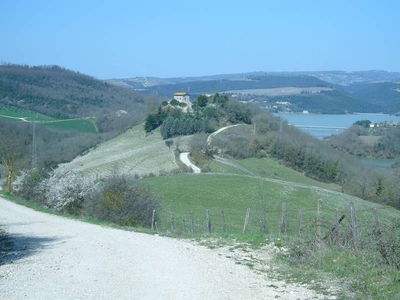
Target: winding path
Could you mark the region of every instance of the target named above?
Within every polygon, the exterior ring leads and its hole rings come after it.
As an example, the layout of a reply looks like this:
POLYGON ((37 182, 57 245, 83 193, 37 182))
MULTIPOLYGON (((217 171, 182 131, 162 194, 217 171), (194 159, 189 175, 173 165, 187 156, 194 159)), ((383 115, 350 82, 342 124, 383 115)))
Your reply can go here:
MULTIPOLYGON (((187 166, 192 169, 194 173, 201 173, 201 169, 196 166, 189 160, 188 155, 191 153, 187 152, 185 152, 180 154, 180 160, 187 166)), ((236 125, 232 125, 221 128, 218 130, 210 134, 207 139, 207 147, 209 147, 211 145, 212 139, 214 136, 223 131, 229 128, 235 127, 240 125, 242 124, 234 124, 236 125)))
POLYGON ((187 152, 184 152, 180 154, 180 160, 187 166, 193 170, 193 173, 197 173, 195 174, 201 173, 201 169, 194 165, 190 160, 188 156, 191 153, 187 152))

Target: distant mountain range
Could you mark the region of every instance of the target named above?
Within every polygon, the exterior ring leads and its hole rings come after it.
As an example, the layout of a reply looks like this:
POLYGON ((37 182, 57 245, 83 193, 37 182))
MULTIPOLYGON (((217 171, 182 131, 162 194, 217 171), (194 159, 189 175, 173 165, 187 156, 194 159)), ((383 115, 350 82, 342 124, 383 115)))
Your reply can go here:
POLYGON ((400 72, 374 71, 357 71, 353 72, 337 71, 305 72, 259 72, 191 77, 171 78, 139 77, 128 79, 117 79, 107 80, 107 82, 137 90, 147 94, 153 94, 163 97, 171 98, 174 92, 183 91, 190 93, 195 98, 200 94, 225 93, 235 97, 242 101, 251 101, 271 111, 284 110, 299 112, 306 110, 313 113, 342 113, 363 112, 396 114, 400 112, 400 72), (282 88, 282 93, 271 93, 271 89, 282 88), (284 88, 296 88, 291 90, 291 94, 286 94, 284 88), (288 106, 276 105, 276 103, 290 103, 288 106), (324 88, 319 91, 316 87, 324 88))
POLYGON ((389 72, 381 70, 372 70, 370 71, 355 71, 351 72, 341 71, 315 71, 293 72, 255 72, 231 74, 225 74, 204 76, 186 77, 159 78, 155 77, 140 77, 121 79, 109 79, 108 82, 118 85, 140 89, 145 89, 153 86, 160 85, 174 84, 201 81, 226 80, 237 81, 246 80, 250 77, 267 75, 284 77, 293 76, 298 76, 302 75, 314 77, 333 85, 349 86, 354 84, 361 83, 397 82, 400 82, 400 72, 389 72))

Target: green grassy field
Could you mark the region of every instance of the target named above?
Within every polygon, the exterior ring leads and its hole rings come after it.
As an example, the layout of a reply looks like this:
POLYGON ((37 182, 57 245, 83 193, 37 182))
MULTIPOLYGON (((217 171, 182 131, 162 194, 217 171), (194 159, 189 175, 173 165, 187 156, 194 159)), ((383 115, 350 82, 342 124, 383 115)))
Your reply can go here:
POLYGON ((148 185, 152 191, 162 199, 161 223, 164 229, 168 229, 171 211, 179 222, 178 228, 183 218, 188 220, 190 211, 194 216, 199 230, 205 232, 205 213, 208 208, 215 223, 215 231, 221 232, 221 210, 224 210, 228 233, 241 234, 247 207, 252 210, 249 232, 260 232, 258 224, 262 211, 266 210, 268 232, 277 234, 282 211, 282 202, 286 203, 289 222, 288 232, 297 233, 297 227, 299 211, 303 209, 303 221, 307 223, 315 219, 318 199, 323 201, 323 215, 325 219, 333 224, 336 210, 341 214, 349 214, 349 204, 352 200, 360 212, 359 216, 361 224, 369 224, 373 218, 372 207, 379 207, 383 222, 400 215, 395 209, 388 208, 347 195, 332 191, 322 189, 317 187, 296 185, 290 182, 277 182, 245 175, 219 174, 181 174, 168 176, 147 178, 140 180, 148 185))
POLYGON ((44 126, 54 128, 60 130, 74 130, 80 133, 94 133, 94 134, 98 133, 98 132, 95 125, 95 119, 93 118, 84 118, 82 119, 74 119, 58 120, 54 120, 46 122, 40 123, 37 125, 44 126))
POLYGON ((262 177, 270 178, 287 181, 314 186, 336 191, 340 191, 341 189, 338 185, 330 183, 325 183, 317 181, 305 176, 303 173, 294 170, 284 166, 280 164, 275 160, 268 158, 256 159, 258 158, 251 158, 247 159, 239 160, 231 159, 236 163, 244 167, 254 173, 262 177))
POLYGON ((2 104, 0 104, 0 120, 11 122, 31 122, 36 121, 38 126, 44 126, 61 130, 74 130, 80 133, 98 133, 97 129, 95 125, 94 118, 65 119, 61 120, 57 119, 38 113, 31 111, 2 104))
POLYGON ((2 119, 8 121, 22 121, 20 120, 24 119, 27 121, 31 121, 35 120, 39 122, 42 121, 50 121, 55 120, 55 119, 42 114, 27 110, 3 104, 0 104, 0 119, 2 119))

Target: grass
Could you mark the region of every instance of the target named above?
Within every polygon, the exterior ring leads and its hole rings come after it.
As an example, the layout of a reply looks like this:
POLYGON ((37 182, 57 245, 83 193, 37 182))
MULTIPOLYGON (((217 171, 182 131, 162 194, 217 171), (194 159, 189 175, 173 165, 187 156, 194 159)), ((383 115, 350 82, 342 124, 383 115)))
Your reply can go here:
POLYGON ((180 174, 171 176, 146 178, 140 180, 149 186, 152 191, 162 199, 163 210, 161 214, 161 220, 164 228, 168 228, 170 212, 174 213, 175 217, 180 223, 183 218, 188 220, 189 212, 192 212, 200 229, 205 232, 205 211, 209 208, 216 230, 221 231, 221 209, 225 212, 227 231, 233 234, 240 234, 243 229, 244 220, 247 208, 251 208, 252 214, 248 230, 252 233, 259 232, 258 221, 263 209, 267 210, 267 227, 270 233, 277 233, 279 221, 281 217, 282 202, 286 203, 289 221, 289 231, 297 233, 297 226, 299 211, 303 210, 303 222, 307 223, 315 219, 318 199, 323 201, 323 214, 329 222, 333 223, 336 209, 341 213, 348 214, 349 202, 353 201, 359 211, 360 224, 368 224, 373 218, 372 208, 376 206, 381 208, 382 219, 399 216, 399 212, 392 208, 388 208, 347 195, 314 187, 295 185, 289 182, 272 182, 265 179, 244 175, 222 174, 180 174))
POLYGON ((280 164, 277 161, 270 158, 263 158, 259 159, 255 158, 251 158, 247 159, 241 159, 243 160, 232 159, 235 163, 241 166, 262 177, 281 180, 314 186, 319 187, 330 190, 339 191, 342 189, 338 185, 330 183, 325 183, 317 181, 305 176, 303 173, 294 170, 280 164))
POLYGON ((158 174, 162 172, 167 172, 178 168, 173 149, 175 147, 168 148, 165 144, 161 137, 159 130, 156 130, 153 134, 146 136, 143 127, 143 123, 133 128, 113 139, 103 143, 94 149, 91 149, 88 154, 76 158, 71 162, 66 165, 70 167, 81 171, 87 174, 106 174, 112 171, 117 164, 121 171, 142 175, 151 173, 158 174))
POLYGON ((98 133, 98 132, 95 125, 95 119, 93 118, 84 118, 80 119, 72 119, 58 120, 54 120, 47 122, 39 123, 38 125, 54 128, 60 130, 74 130, 80 133, 91 133, 95 134, 98 133))
POLYGON ((0 118, 5 120, 8 121, 12 121, 13 119, 19 121, 23 118, 27 120, 27 121, 31 121, 35 120, 39 122, 44 121, 50 121, 55 120, 55 119, 42 114, 27 110, 7 105, 3 104, 0 104, 0 118))
POLYGON ((54 128, 60 130, 74 130, 80 133, 98 133, 97 129, 95 125, 94 118, 65 119, 61 120, 50 117, 42 114, 27 110, 11 106, 0 104, 0 120, 11 122, 31 122, 36 121, 38 126, 44 126, 54 128))

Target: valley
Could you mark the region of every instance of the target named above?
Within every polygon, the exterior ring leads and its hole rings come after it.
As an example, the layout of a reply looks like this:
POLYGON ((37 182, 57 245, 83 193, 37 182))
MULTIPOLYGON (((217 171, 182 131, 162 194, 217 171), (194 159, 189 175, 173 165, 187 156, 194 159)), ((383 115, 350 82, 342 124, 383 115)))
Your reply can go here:
MULTIPOLYGON (((87 94, 88 99, 80 103, 76 96, 63 98, 59 113, 56 104, 47 106, 40 102, 30 106, 11 93, 3 94, 1 109, 0 151, 2 162, 3 196, 18 203, 83 221, 156 235, 195 241, 227 256, 253 273, 261 272, 263 280, 282 280, 307 284, 306 295, 336 298, 375 294, 386 285, 390 286, 388 294, 396 293, 397 259, 393 246, 397 243, 393 235, 399 230, 396 220, 400 217, 399 210, 398 166, 379 169, 367 167, 350 155, 345 154, 292 125, 311 125, 319 119, 328 124, 332 118, 348 127, 367 115, 342 114, 336 116, 317 114, 270 114, 250 101, 217 93, 192 98, 192 107, 183 113, 183 104, 162 94, 180 87, 174 83, 168 87, 147 83, 148 87, 159 90, 159 97, 142 94, 123 87, 116 87, 60 69, 38 69, 42 73, 61 72, 67 81, 74 77, 86 88, 95 86, 114 91, 119 95, 118 101, 109 94, 106 102, 98 99, 98 89, 87 94), (368 280, 376 280, 381 273, 391 277, 389 281, 361 291, 360 285, 366 273, 352 268, 360 264, 369 271, 368 280), (261 249, 269 249, 268 262, 256 259, 261 249), (329 261, 337 260, 338 268, 329 268, 329 261), (341 289, 330 285, 332 280, 345 287, 341 289), (65 108, 77 105, 74 112, 65 108), (33 160, 37 158, 37 167, 33 168, 33 160), (307 121, 292 121, 292 117, 307 121), (17 144, 6 143, 11 138, 17 144), (380 244, 371 242, 379 238, 380 244), (247 251, 249 258, 242 259, 247 251), (313 258, 320 262, 316 267, 313 258), (69 115, 60 115, 61 110, 69 115), (377 231, 378 222, 382 231, 377 231), (280 272, 265 271, 274 269, 280 272)), ((304 76, 269 76, 258 74, 251 78, 219 79, 213 82, 193 83, 199 91, 236 86, 231 93, 251 93, 269 97, 283 97, 282 90, 292 96, 304 97, 337 91, 337 87, 321 84, 320 79, 304 76)), ((50 95, 66 85, 57 81, 56 88, 40 95, 50 95)), ((384 115, 368 115, 374 123, 380 118, 397 118, 384 115)), ((7 248, 2 260, 12 259, 13 252, 7 248)), ((376 144, 379 139, 363 138, 364 143, 376 144)), ((6 225, 6 231, 18 230, 11 225, 6 225)), ((24 68, 20 72, 26 75, 32 70, 24 68)), ((280 297, 286 297, 284 291, 277 290, 280 297)), ((148 254, 158 258, 156 253, 145 250, 148 254)), ((44 283, 34 276, 33 283, 44 283)), ((71 248, 82 246, 66 242, 71 248)), ((149 243, 159 243, 154 239, 149 236, 149 243)), ((45 250, 40 255, 55 255, 45 250)), ((25 267, 31 262, 22 259, 25 267)), ((31 80, 32 87, 40 81, 31 80)), ((44 246, 54 246, 50 240, 44 246)), ((258 294, 262 289, 249 291, 258 294)), ((181 87, 189 81, 180 81, 181 87)), ((87 260, 82 252, 82 262, 87 260)), ((64 274, 70 274, 61 266, 64 274)), ((51 234, 42 231, 39 235, 51 234)))

